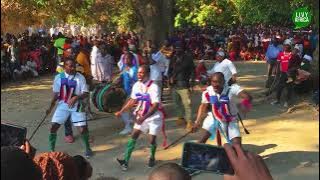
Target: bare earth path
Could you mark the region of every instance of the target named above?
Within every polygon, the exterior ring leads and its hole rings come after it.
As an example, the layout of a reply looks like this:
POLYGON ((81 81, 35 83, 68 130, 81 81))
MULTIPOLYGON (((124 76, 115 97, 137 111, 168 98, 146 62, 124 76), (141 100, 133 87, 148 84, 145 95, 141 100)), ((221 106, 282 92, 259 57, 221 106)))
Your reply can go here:
MULTIPOLYGON (((264 63, 256 62, 250 62, 246 63, 235 63, 239 72, 239 84, 253 94, 256 99, 253 111, 248 116, 244 122, 249 130, 251 135, 245 135, 242 131, 244 147, 249 150, 259 154, 263 156, 275 179, 291 180, 300 179, 310 180, 319 178, 319 121, 313 117, 313 111, 309 108, 304 108, 288 114, 285 109, 280 106, 271 106, 269 100, 264 100, 261 94, 264 89, 265 73, 266 69, 264 63)), ((115 177, 122 180, 142 180, 146 178, 151 169, 146 168, 147 158, 149 154, 149 150, 146 137, 142 136, 138 142, 131 161, 129 172, 122 172, 116 163, 115 158, 122 155, 124 151, 128 136, 119 136, 117 133, 122 129, 122 123, 110 114, 102 113, 98 113, 98 117, 104 117, 99 119, 89 122, 89 127, 94 140, 92 147, 96 155, 89 160, 94 168, 93 179, 101 176, 110 177, 115 177)), ((8 122, 24 126, 28 128, 29 136, 43 117, 51 97, 51 90, 52 76, 45 76, 38 79, 34 79, 20 83, 7 83, 1 86, 1 122, 8 122)), ((162 136, 160 135, 158 141, 159 146, 157 154, 158 164, 171 161, 180 163, 183 142, 165 151, 161 149, 162 136)), ((167 98, 165 107, 169 116, 167 120, 167 133, 171 141, 186 132, 182 127, 176 127, 174 120, 175 119, 174 110, 171 99, 167 98)), ((64 151, 72 155, 83 154, 82 150, 83 148, 76 129, 74 129, 76 140, 74 144, 66 144, 63 140, 63 128, 60 129, 56 149, 59 151, 64 151)), ((31 143, 38 149, 38 152, 43 152, 48 150, 48 131, 50 123, 50 118, 47 118, 46 122, 38 131, 31 143)), ((208 179, 222 179, 222 176, 217 175, 210 173, 203 173, 194 177, 195 180, 208 179)), ((197 92, 193 94, 194 103, 194 107, 198 107, 200 94, 197 92)), ((199 138, 199 134, 193 134, 184 140, 195 140, 199 138)))

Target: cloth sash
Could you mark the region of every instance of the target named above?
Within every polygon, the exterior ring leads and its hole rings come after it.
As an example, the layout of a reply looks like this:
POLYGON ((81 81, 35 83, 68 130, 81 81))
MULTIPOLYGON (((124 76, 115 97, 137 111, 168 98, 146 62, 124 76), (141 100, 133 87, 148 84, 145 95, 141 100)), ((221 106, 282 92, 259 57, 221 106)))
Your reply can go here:
POLYGON ((75 90, 77 85, 77 83, 74 79, 76 75, 71 79, 66 78, 64 73, 60 73, 61 83, 60 91, 59 100, 64 102, 67 103, 74 95, 75 90))
MULTIPOLYGON (((223 136, 226 139, 227 143, 231 144, 232 143, 227 134, 228 133, 225 133, 220 124, 221 122, 216 119, 214 115, 213 116, 214 120, 214 124, 211 127, 209 131, 211 134, 210 139, 213 140, 215 139, 215 136, 217 132, 218 129, 219 131, 223 136)), ((228 130, 228 125, 227 127, 227 132, 228 130)))
MULTIPOLYGON (((154 81, 150 80, 147 85, 144 93, 136 93, 137 101, 138 101, 138 105, 135 111, 134 110, 134 115, 136 115, 138 117, 143 117, 149 110, 152 105, 150 95, 151 94, 147 93, 147 92, 149 88, 153 82, 154 81)), ((167 144, 167 136, 165 130, 165 120, 166 114, 163 107, 161 103, 159 103, 159 105, 157 109, 162 115, 162 125, 161 129, 164 139, 163 137, 163 141, 162 145, 164 148, 167 144)))
POLYGON ((212 112, 214 117, 218 120, 224 122, 230 122, 235 119, 235 115, 231 115, 229 105, 230 101, 229 96, 230 87, 225 94, 221 94, 220 98, 219 98, 216 96, 210 96, 209 94, 209 101, 212 107, 212 112))

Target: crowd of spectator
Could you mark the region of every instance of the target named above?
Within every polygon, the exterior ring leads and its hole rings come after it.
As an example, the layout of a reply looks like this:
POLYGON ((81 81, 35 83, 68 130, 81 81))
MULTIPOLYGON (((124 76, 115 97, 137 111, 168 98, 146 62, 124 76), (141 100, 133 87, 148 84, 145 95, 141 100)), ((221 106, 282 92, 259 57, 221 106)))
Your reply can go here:
MULTIPOLYGON (((86 32, 83 36, 82 30, 73 26, 69 26, 62 31, 61 27, 51 28, 47 31, 41 29, 36 32, 28 30, 21 34, 15 35, 7 33, 6 35, 1 37, 1 80, 15 80, 24 77, 36 77, 44 73, 53 73, 60 62, 61 56, 69 56, 71 52, 75 55, 80 51, 80 47, 85 48, 90 54, 95 40, 99 40, 101 45, 105 48, 115 61, 118 61, 122 53, 123 47, 127 47, 132 50, 137 54, 143 55, 143 51, 139 52, 139 48, 146 49, 151 48, 151 41, 147 41, 142 44, 136 34, 132 32, 126 33, 122 33, 96 34, 89 37, 86 32), (62 34, 66 31, 67 37, 62 34)), ((233 61, 242 60, 246 61, 251 60, 266 60, 265 55, 269 46, 273 41, 277 40, 280 45, 287 39, 291 39, 293 44, 297 44, 303 49, 303 53, 311 56, 316 46, 317 40, 316 32, 312 31, 296 32, 287 28, 281 27, 259 26, 247 26, 249 27, 226 28, 215 27, 209 28, 188 28, 180 30, 176 30, 168 39, 171 45, 178 41, 182 42, 184 49, 188 51, 193 55, 194 59, 214 59, 216 52, 220 50, 224 50, 229 60, 233 61)))

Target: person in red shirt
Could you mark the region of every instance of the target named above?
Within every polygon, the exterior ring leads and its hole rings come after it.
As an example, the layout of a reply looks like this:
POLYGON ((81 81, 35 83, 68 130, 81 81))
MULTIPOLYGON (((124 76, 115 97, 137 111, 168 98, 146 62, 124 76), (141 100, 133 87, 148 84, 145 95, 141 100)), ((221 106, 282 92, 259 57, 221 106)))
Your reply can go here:
POLYGON ((290 61, 289 61, 287 74, 288 78, 287 83, 291 83, 291 82, 295 81, 298 71, 297 71, 300 67, 300 65, 302 61, 302 59, 299 54, 299 48, 297 47, 295 47, 292 52, 292 57, 290 61))
POLYGON ((292 93, 292 82, 288 83, 287 84, 288 77, 287 72, 288 74, 289 63, 292 59, 291 45, 291 41, 288 39, 284 41, 283 47, 283 51, 278 54, 277 60, 280 65, 280 76, 279 83, 276 96, 276 101, 272 102, 271 104, 273 105, 280 104, 280 100, 282 92, 284 88, 287 88, 288 91, 285 102, 284 103, 284 107, 288 107, 288 102, 291 97, 292 93))
POLYGON ((63 51, 64 49, 63 53, 63 57, 65 58, 70 57, 71 53, 72 53, 71 50, 71 39, 69 38, 67 38, 64 45, 63 46, 63 51))

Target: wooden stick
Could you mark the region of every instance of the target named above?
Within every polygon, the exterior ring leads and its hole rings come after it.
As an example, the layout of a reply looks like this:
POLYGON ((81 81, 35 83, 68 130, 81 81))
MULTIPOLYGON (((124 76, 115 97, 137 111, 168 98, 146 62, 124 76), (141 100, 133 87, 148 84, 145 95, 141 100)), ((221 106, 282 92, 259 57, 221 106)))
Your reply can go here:
POLYGON ((164 148, 165 150, 174 145, 182 139, 189 135, 189 134, 193 132, 191 131, 190 131, 186 133, 185 134, 178 138, 174 141, 165 147, 164 148))
POLYGON ((46 112, 45 116, 43 118, 36 128, 33 132, 29 139, 30 142, 31 140, 37 131, 43 123, 47 117, 51 112, 53 107, 50 107, 50 108, 49 112, 46 112))
POLYGON ((249 132, 245 127, 241 117, 239 113, 237 113, 239 120, 246 134, 251 134, 249 132))

